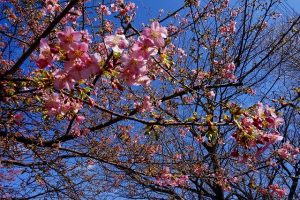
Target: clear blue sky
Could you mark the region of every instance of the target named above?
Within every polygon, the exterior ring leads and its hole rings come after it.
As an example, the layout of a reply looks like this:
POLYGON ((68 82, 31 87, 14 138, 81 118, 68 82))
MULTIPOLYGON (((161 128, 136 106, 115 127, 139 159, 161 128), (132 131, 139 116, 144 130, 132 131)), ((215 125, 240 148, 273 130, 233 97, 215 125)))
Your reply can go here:
POLYGON ((286 0, 289 5, 298 13, 299 16, 300 14, 300 0, 286 0))
MULTIPOLYGON (((139 18, 145 19, 149 19, 149 17, 157 16, 159 8, 164 8, 165 11, 174 11, 174 9, 178 8, 182 5, 184 1, 182 0, 135 0, 131 0, 137 4, 139 8, 138 13, 139 18)), ((282 14, 295 15, 300 15, 300 0, 282 0, 283 4, 280 6, 279 11, 282 10, 282 14), (296 11, 296 13, 293 13, 292 10, 296 11)))

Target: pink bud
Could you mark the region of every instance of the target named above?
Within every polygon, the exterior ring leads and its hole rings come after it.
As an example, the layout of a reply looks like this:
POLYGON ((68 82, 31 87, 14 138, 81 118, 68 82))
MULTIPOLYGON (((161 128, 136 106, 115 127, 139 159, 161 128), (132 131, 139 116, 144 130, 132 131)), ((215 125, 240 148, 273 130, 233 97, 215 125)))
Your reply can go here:
POLYGON ((14 120, 14 121, 18 122, 22 121, 23 117, 23 114, 22 113, 18 113, 13 116, 14 120))
POLYGON ((85 119, 85 117, 80 115, 76 117, 76 122, 80 123, 84 121, 85 119))

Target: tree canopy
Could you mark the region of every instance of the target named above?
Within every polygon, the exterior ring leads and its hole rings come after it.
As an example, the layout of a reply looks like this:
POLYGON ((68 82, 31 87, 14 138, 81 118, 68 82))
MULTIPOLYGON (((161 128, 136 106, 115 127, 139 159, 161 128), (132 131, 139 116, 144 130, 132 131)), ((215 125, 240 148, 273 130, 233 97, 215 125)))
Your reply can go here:
POLYGON ((160 3, 161 11, 150 12, 145 8, 153 2, 117 0, 71 0, 67 1, 53 0, 1 0, 0 5, 0 111, 0 199, 216 199, 220 200, 231 199, 299 199, 300 158, 299 115, 300 86, 299 47, 300 16, 288 16, 279 11, 284 2, 278 0, 183 0, 180 7, 164 11, 164 3, 160 3))

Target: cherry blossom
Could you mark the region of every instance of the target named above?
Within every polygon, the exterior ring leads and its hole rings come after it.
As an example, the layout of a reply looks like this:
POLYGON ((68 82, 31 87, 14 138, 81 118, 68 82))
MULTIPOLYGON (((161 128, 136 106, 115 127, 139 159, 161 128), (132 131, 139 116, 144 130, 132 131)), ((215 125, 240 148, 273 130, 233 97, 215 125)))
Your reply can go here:
POLYGON ((101 13, 103 13, 105 15, 111 15, 111 12, 109 11, 109 7, 108 7, 104 5, 100 5, 100 9, 101 13))
POLYGON ((57 12, 61 11, 61 7, 58 2, 58 0, 46 0, 45 3, 45 10, 50 13, 55 14, 53 13, 57 12))
POLYGON ((40 68, 44 68, 51 64, 54 59, 54 57, 51 51, 50 47, 48 43, 48 40, 44 38, 42 38, 40 42, 40 54, 36 62, 37 64, 40 68))
POLYGON ((181 186, 186 185, 189 179, 187 175, 174 175, 170 173, 170 171, 169 167, 165 167, 161 172, 160 176, 157 177, 155 183, 161 186, 170 186, 174 187, 177 186, 181 186))
MULTIPOLYGON (((69 112, 77 113, 82 107, 82 105, 80 102, 76 101, 71 101, 70 99, 66 99, 66 97, 62 96, 61 95, 57 93, 52 93, 54 94, 46 94, 43 98, 45 102, 45 107, 46 113, 49 117, 53 116, 57 117, 60 116, 64 116, 69 112)), ((80 116, 80 120, 83 120, 82 116, 81 118, 80 116)))
POLYGON ((289 142, 285 142, 281 148, 277 150, 277 153, 281 158, 292 161, 297 158, 298 154, 299 156, 300 151, 298 147, 296 148, 293 147, 289 142))
POLYGON ((127 83, 131 85, 140 85, 143 80, 147 80, 146 74, 148 70, 147 69, 146 62, 143 57, 135 57, 130 55, 124 54, 121 59, 122 62, 125 68, 121 69, 122 73, 122 76, 127 83))
POLYGON ((154 23, 153 21, 149 29, 149 27, 144 28, 142 34, 146 37, 152 40, 153 40, 154 44, 158 47, 163 47, 164 45, 164 39, 167 38, 168 32, 166 28, 161 26, 160 25, 159 23, 155 21, 154 23))
POLYGON ((116 34, 118 35, 114 35, 106 36, 104 39, 105 45, 110 48, 112 48, 113 51, 117 53, 122 53, 124 49, 128 47, 129 45, 129 43, 125 37, 125 35, 120 35, 116 34))
POLYGON ((139 57, 139 56, 143 57, 143 59, 147 60, 151 56, 155 56, 157 53, 158 52, 153 41, 150 39, 142 36, 138 38, 138 39, 135 43, 131 49, 133 51, 132 56, 134 56, 139 57))
POLYGON ((54 88, 58 89, 58 90, 62 89, 66 88, 65 89, 69 90, 73 89, 76 82, 76 81, 67 74, 65 72, 58 70, 56 70, 53 74, 55 79, 54 80, 54 88))
POLYGON ((85 117, 81 115, 78 115, 76 118, 76 122, 81 123, 85 120, 85 117))
POLYGON ((149 112, 153 111, 153 107, 151 101, 150 102, 150 97, 148 96, 144 96, 143 102, 142 104, 138 106, 140 111, 143 112, 149 112))
POLYGON ((61 46, 64 50, 68 50, 70 44, 74 43, 75 42, 80 42, 80 41, 82 37, 81 33, 77 31, 73 31, 75 30, 71 27, 67 26, 64 31, 61 31, 57 33, 57 36, 61 44, 61 46))
POLYGON ((286 194, 286 189, 282 189, 276 184, 272 184, 274 185, 270 185, 269 187, 273 192, 273 194, 281 198, 282 196, 283 198, 286 194))

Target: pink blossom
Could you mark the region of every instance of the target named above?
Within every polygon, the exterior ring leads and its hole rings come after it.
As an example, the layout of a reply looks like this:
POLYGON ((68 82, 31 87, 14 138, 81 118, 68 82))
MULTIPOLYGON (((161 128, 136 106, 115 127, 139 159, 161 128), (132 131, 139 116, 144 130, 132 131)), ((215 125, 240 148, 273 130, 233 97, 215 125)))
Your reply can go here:
POLYGON ((74 42, 69 45, 70 51, 68 53, 68 58, 71 59, 78 58, 87 59, 89 57, 87 53, 88 49, 88 44, 83 42, 74 42))
POLYGON ((58 89, 58 90, 62 89, 66 89, 69 90, 73 89, 75 84, 75 80, 72 78, 67 74, 61 71, 56 70, 58 71, 54 72, 54 88, 58 89))
POLYGON ((89 134, 90 130, 88 128, 84 128, 81 133, 82 136, 85 136, 89 134))
POLYGON ((100 65, 101 58, 100 54, 96 53, 90 56, 87 53, 83 52, 79 54, 84 57, 74 59, 66 62, 64 67, 65 67, 64 71, 66 72, 67 76, 68 76, 76 81, 82 80, 87 78, 93 74, 96 74, 100 72, 99 63, 100 65))
POLYGON ((81 30, 80 32, 82 36, 82 40, 81 38, 82 42, 87 43, 91 43, 92 41, 92 37, 87 30, 81 30))
POLYGON ((62 112, 61 107, 62 102, 61 101, 59 98, 59 94, 57 93, 52 93, 54 94, 45 97, 45 107, 47 111, 47 115, 50 116, 52 116, 60 114, 62 112))
POLYGON ((152 40, 153 40, 154 44, 158 47, 163 47, 164 45, 164 38, 168 38, 167 37, 168 32, 166 28, 161 26, 160 25, 156 20, 154 23, 153 21, 149 29, 148 27, 144 28, 144 29, 142 33, 144 36, 152 40))
POLYGON ((230 71, 234 71, 236 67, 234 63, 232 62, 230 63, 228 63, 225 67, 226 69, 230 71))
POLYGON ((92 60, 96 58, 92 58, 85 62, 83 62, 79 59, 76 60, 79 62, 75 62, 72 69, 68 72, 69 77, 77 81, 89 78, 91 75, 96 74, 100 72, 99 64, 100 63, 94 60, 92 60))
POLYGON ((250 127, 253 123, 254 122, 252 118, 248 117, 246 117, 242 119, 242 125, 246 127, 250 127))
POLYGON ((99 53, 94 53, 94 54, 90 56, 90 58, 87 62, 87 68, 89 72, 86 73, 92 74, 96 74, 100 72, 100 63, 102 59, 99 53))
POLYGON ((223 9, 228 7, 229 5, 229 0, 224 0, 222 3, 221 7, 223 8, 223 9))
POLYGON ((223 70, 224 78, 226 78, 233 82, 235 82, 237 80, 234 74, 234 72, 236 67, 234 63, 233 62, 231 63, 226 64, 223 70))
POLYGON ((234 10, 230 12, 230 16, 235 17, 237 16, 239 12, 236 10, 234 10))
POLYGON ((176 184, 180 186, 182 185, 186 185, 189 179, 188 175, 182 175, 176 178, 176 184))
MULTIPOLYGON (((259 148, 255 155, 255 156, 259 156, 261 154, 272 144, 283 139, 284 138, 278 134, 277 127, 283 123, 283 119, 277 116, 274 109, 267 106, 264 107, 262 103, 258 102, 255 108, 253 108, 252 112, 248 113, 244 113, 245 117, 241 119, 241 123, 237 122, 238 129, 239 130, 232 135, 242 146, 246 146, 247 148, 257 146, 257 144, 265 145, 259 148)), ((278 153, 285 157, 285 151, 283 150, 278 153)))
POLYGON ((236 177, 231 177, 230 180, 230 182, 235 183, 237 183, 241 181, 240 178, 236 177))
POLYGON ((236 22, 234 21, 232 21, 229 23, 229 27, 228 28, 230 33, 235 33, 236 31, 236 22))
POLYGON ((271 128, 275 128, 275 129, 279 126, 283 124, 284 124, 284 122, 283 118, 277 116, 275 112, 275 109, 271 108, 268 106, 267 105, 264 113, 265 117, 266 115, 266 120, 269 124, 270 129, 271 128))
POLYGON ((121 61, 123 65, 127 68, 130 68, 132 70, 133 74, 139 74, 147 72, 146 64, 146 60, 145 60, 141 57, 135 58, 137 57, 135 57, 131 55, 125 54, 121 57, 121 61))
POLYGON ((299 148, 295 148, 288 142, 287 142, 283 144, 282 148, 281 148, 277 150, 277 154, 282 158, 284 159, 294 161, 292 160, 296 159, 299 154, 300 151, 299 148))
POLYGON ((286 189, 282 189, 276 184, 271 185, 269 186, 270 190, 271 190, 274 192, 272 193, 279 197, 284 197, 286 194, 286 189))
POLYGON ((263 188, 258 188, 258 190, 261 194, 266 195, 268 194, 268 190, 263 188))
POLYGON ((58 0, 45 0, 45 4, 46 8, 45 8, 48 12, 54 14, 52 13, 59 12, 61 10, 61 6, 58 4, 58 0))
POLYGON ((76 31, 71 27, 67 26, 63 32, 61 31, 57 33, 57 37, 58 37, 62 47, 65 49, 68 49, 68 45, 74 42, 79 42, 81 40, 82 36, 80 32, 76 31))
POLYGON ((136 7, 135 3, 131 2, 128 2, 127 6, 129 9, 129 11, 131 11, 135 9, 136 7))
POLYGON ((97 46, 97 52, 98 52, 102 55, 106 54, 106 48, 104 43, 99 43, 97 46))
POLYGON ((263 147, 259 148, 255 155, 257 157, 263 153, 270 145, 275 143, 276 142, 283 140, 283 137, 277 134, 263 134, 265 135, 261 136, 260 140, 262 140, 261 142, 266 144, 263 147))
POLYGON ((111 4, 110 6, 112 10, 112 12, 117 12, 118 10, 118 6, 117 8, 116 4, 111 4))
POLYGON ((188 25, 189 22, 187 18, 182 18, 180 22, 181 27, 182 26, 184 26, 188 25))
POLYGON ((281 136, 276 133, 274 134, 264 134, 263 137, 266 142, 269 143, 273 144, 273 143, 283 140, 283 136, 281 136))
POLYGON ((149 79, 146 75, 147 71, 146 61, 141 57, 135 57, 130 55, 124 54, 121 59, 122 64, 123 62, 124 67, 122 70, 122 76, 127 83, 127 84, 132 85, 138 85, 142 83, 142 82, 146 82, 145 83, 149 81, 149 79))
POLYGON ((44 68, 51 64, 51 63, 54 59, 53 55, 52 55, 50 47, 48 43, 48 40, 44 38, 43 37, 40 41, 40 54, 36 62, 39 68, 44 68))
POLYGON ((112 13, 110 12, 108 7, 104 5, 100 5, 100 9, 101 13, 103 13, 105 15, 109 15, 112 13))
POLYGON ((131 20, 133 16, 134 12, 134 11, 136 7, 135 3, 131 2, 128 2, 128 4, 124 6, 120 6, 119 8, 120 12, 121 15, 125 16, 127 14, 127 18, 128 16, 127 20, 131 21, 131 20), (131 12, 133 13, 132 15, 131 15, 127 13, 131 12))
POLYGON ((148 96, 144 96, 144 99, 142 104, 140 105, 139 110, 142 112, 149 112, 153 111, 153 107, 151 101, 150 102, 150 97, 148 96))
POLYGON ((129 43, 125 37, 125 35, 120 35, 116 34, 118 35, 114 35, 106 36, 104 39, 105 45, 108 47, 112 48, 113 51, 118 53, 122 53, 124 49, 128 47, 129 45, 129 43))
POLYGON ((81 115, 78 115, 76 118, 76 122, 79 123, 83 122, 85 119, 85 117, 81 115))
POLYGON ((72 61, 69 61, 65 63, 65 69, 68 70, 66 74, 69 78, 74 79, 76 81, 77 81, 88 78, 90 74, 86 69, 87 69, 86 63, 82 60, 79 58, 77 58, 72 61))
POLYGON ((64 116, 69 112, 77 113, 82 107, 82 103, 81 103, 77 101, 71 101, 63 96, 62 96, 57 93, 53 93, 51 94, 46 94, 43 98, 45 102, 44 106, 46 111, 46 114, 49 116, 57 116, 59 115, 64 116))
POLYGON ((226 25, 221 26, 219 30, 221 35, 227 35, 234 34, 236 31, 236 22, 234 21, 230 21, 230 23, 226 25))
POLYGON ((195 139, 200 143, 204 143, 205 141, 205 137, 199 136, 195 139))
POLYGON ((121 35, 124 33, 124 29, 122 27, 118 27, 115 31, 116 34, 121 35))
POLYGON ((172 175, 170 172, 170 171, 169 167, 165 167, 161 172, 161 174, 160 175, 156 177, 156 179, 155 183, 161 186, 170 186, 174 187, 179 186, 186 185, 189 179, 187 175, 172 175))
POLYGON ((256 106, 256 115, 257 113, 258 117, 262 117, 263 113, 264 115, 264 111, 263 104, 260 102, 258 102, 256 106))
POLYGON ((277 152, 280 157, 284 159, 289 159, 290 155, 290 154, 287 149, 283 148, 279 149, 278 148, 277 152))
POLYGON ((284 122, 283 118, 277 116, 275 112, 275 109, 271 108, 268 106, 267 106, 264 108, 262 103, 260 102, 257 103, 256 112, 256 116, 255 123, 254 125, 258 127, 262 127, 262 119, 266 121, 269 128, 272 128, 277 129, 278 127, 279 126, 283 124, 284 122))
POLYGON ((138 39, 135 43, 131 49, 133 51, 132 56, 140 57, 138 56, 140 56, 144 58, 145 59, 149 59, 150 56, 152 56, 156 55, 158 51, 157 50, 155 47, 154 42, 150 39, 142 36, 138 38, 138 39))

